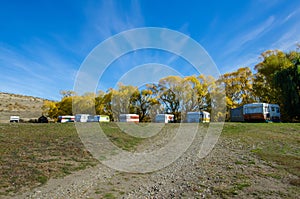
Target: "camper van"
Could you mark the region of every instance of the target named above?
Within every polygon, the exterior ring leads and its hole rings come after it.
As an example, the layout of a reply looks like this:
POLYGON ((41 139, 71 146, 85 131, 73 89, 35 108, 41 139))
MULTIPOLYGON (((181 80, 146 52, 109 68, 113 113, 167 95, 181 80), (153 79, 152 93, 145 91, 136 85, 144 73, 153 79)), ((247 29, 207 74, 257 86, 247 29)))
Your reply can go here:
POLYGON ((89 118, 90 115, 88 114, 76 114, 75 117, 75 122, 87 122, 89 118))
POLYGON ((138 123, 139 121, 139 115, 135 114, 120 114, 119 117, 119 121, 122 122, 134 122, 138 123))
POLYGON ((58 116, 58 121, 57 122, 61 123, 74 122, 75 120, 75 116, 66 115, 64 116, 58 116))
POLYGON ((280 110, 279 105, 275 104, 261 103, 253 103, 251 104, 245 104, 243 107, 243 112, 244 120, 247 121, 267 121, 279 122, 280 120, 280 110))
POLYGON ((155 118, 155 122, 160 123, 173 123, 174 121, 174 115, 172 114, 157 114, 155 118))
POLYGON ((199 123, 197 122, 204 123, 209 123, 210 121, 210 113, 205 111, 202 111, 198 112, 188 112, 187 115, 187 122, 190 123, 199 123))

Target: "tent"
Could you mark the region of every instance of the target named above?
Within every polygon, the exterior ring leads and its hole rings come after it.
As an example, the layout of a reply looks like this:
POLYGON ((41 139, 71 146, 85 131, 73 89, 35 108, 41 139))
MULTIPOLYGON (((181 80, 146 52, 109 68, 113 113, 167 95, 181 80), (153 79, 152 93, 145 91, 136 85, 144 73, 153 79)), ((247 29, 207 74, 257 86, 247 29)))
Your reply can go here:
POLYGON ((47 116, 46 118, 43 114, 42 116, 38 118, 38 123, 48 123, 48 121, 47 116))

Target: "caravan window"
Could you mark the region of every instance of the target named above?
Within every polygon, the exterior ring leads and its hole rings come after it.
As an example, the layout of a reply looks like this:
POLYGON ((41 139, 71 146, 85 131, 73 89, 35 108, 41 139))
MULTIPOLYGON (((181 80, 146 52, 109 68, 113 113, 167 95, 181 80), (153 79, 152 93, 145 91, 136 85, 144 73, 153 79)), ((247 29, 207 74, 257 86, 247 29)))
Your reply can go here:
POLYGON ((279 113, 279 109, 280 108, 276 107, 276 113, 279 113))

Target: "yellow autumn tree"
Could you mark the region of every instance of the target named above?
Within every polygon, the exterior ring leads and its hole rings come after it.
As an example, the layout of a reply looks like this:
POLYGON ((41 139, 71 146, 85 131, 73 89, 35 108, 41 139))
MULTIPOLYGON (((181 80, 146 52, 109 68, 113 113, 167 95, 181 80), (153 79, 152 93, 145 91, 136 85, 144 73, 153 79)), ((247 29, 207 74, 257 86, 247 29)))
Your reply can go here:
POLYGON ((44 115, 53 119, 56 119, 58 116, 58 111, 57 102, 46 100, 43 103, 42 109, 43 113, 43 115, 44 115))
POLYGON ((223 74, 220 78, 220 81, 225 84, 226 99, 227 113, 228 114, 229 114, 229 110, 245 104, 254 102, 255 100, 253 92, 253 86, 252 88, 253 78, 254 78, 251 69, 248 67, 243 67, 245 68, 240 68, 234 72, 228 73, 223 74))
POLYGON ((89 92, 88 92, 81 96, 74 96, 72 97, 73 103, 73 114, 90 114, 94 115, 96 114, 95 105, 95 100, 96 96, 95 93, 89 92))
POLYGON ((135 106, 132 105, 134 105, 133 101, 135 100, 137 93, 139 93, 138 88, 134 86, 128 85, 124 85, 120 83, 118 86, 118 90, 111 89, 110 91, 111 93, 111 107, 114 119, 117 121, 120 114, 133 113, 137 113, 137 110, 135 106))

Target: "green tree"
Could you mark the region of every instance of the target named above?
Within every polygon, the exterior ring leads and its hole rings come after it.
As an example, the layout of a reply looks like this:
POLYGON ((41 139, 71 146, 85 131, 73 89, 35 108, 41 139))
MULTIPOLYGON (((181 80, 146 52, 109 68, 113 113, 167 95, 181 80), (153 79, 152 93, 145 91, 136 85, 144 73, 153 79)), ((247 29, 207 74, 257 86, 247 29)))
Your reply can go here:
POLYGON ((276 72, 274 78, 275 86, 279 88, 281 93, 280 97, 281 103, 282 101, 283 107, 282 105, 284 111, 283 114, 286 114, 283 118, 289 121, 299 121, 300 119, 300 53, 298 52, 292 52, 288 54, 288 56, 294 65, 294 66, 287 68, 281 70, 281 71, 276 72))
POLYGON ((284 69, 286 69, 294 65, 284 52, 277 50, 269 50, 261 54, 263 61, 258 64, 255 66, 255 70, 257 70, 257 73, 255 75, 253 86, 254 91, 258 101, 262 102, 271 103, 275 103, 280 104, 280 90, 275 85, 274 78, 276 73, 284 69))

